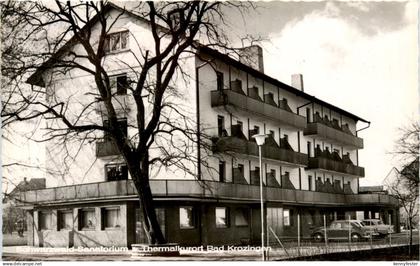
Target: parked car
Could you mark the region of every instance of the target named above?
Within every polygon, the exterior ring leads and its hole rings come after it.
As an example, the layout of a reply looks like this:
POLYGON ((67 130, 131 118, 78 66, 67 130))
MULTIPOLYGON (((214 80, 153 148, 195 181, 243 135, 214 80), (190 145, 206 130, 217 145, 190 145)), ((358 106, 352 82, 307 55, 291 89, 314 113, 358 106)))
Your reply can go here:
POLYGON ((394 232, 393 225, 387 225, 383 223, 380 219, 364 219, 363 221, 362 219, 362 224, 367 228, 371 229, 372 230, 376 230, 377 233, 378 231, 379 236, 383 237, 394 232))
MULTIPOLYGON (((349 236, 351 237, 351 241, 355 242, 359 241, 363 239, 369 239, 371 236, 371 230, 364 227, 360 220, 337 220, 332 222, 329 226, 326 227, 326 234, 328 240, 349 240, 349 236)), ((318 227, 313 230, 311 236, 315 241, 320 242, 325 240, 325 231, 324 227, 318 227)))

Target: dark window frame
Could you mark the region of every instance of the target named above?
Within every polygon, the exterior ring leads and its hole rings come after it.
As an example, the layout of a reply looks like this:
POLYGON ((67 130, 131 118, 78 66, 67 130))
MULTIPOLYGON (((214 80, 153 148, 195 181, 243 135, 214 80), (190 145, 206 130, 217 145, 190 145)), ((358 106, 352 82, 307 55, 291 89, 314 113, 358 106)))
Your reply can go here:
POLYGON ((79 231, 95 231, 97 227, 99 219, 96 216, 96 209, 94 208, 81 208, 83 209, 79 209, 78 215, 79 223, 79 231), (92 212, 94 213, 95 223, 93 226, 94 227, 87 227, 84 223, 85 213, 89 213, 87 212, 92 212))
POLYGON ((106 181, 115 181, 128 180, 128 168, 126 164, 127 163, 111 163, 109 164, 105 164, 104 169, 105 167, 105 177, 106 181), (111 178, 107 175, 109 175, 108 168, 112 168, 110 167, 125 167, 125 169, 122 169, 121 178, 116 178, 116 176, 111 178))
POLYGON ((73 230, 74 228, 74 214, 73 210, 58 210, 57 213, 57 229, 58 231, 65 230, 73 230), (67 214, 70 213, 72 218, 72 220, 71 227, 69 228, 64 227, 64 220, 62 216, 63 214, 67 214))
POLYGON ((216 207, 214 208, 215 220, 215 227, 218 229, 229 228, 230 226, 230 211, 229 207, 222 206, 220 207, 216 207), (224 209, 225 217, 225 224, 223 225, 218 223, 217 218, 218 220, 217 214, 217 210, 219 209, 224 209))
POLYGON ((53 220, 53 212, 50 210, 45 210, 43 211, 39 211, 38 216, 39 214, 38 221, 39 227, 39 231, 51 230, 55 229, 53 227, 52 218, 53 220), (49 215, 50 217, 50 227, 52 228, 44 228, 43 218, 42 220, 43 215, 49 215))
POLYGON ((129 35, 130 35, 128 30, 124 30, 122 31, 121 31, 110 33, 105 36, 105 40, 104 49, 105 53, 111 53, 125 51, 129 49, 128 47, 129 45, 129 35), (112 45, 114 41, 112 38, 118 36, 119 39, 118 44, 119 42, 118 47, 112 49, 110 48, 114 48, 110 46, 112 45), (125 43, 125 47, 122 47, 124 42, 123 41, 123 37, 125 37, 126 38, 125 43))
POLYGON ((217 90, 219 91, 223 91, 224 87, 224 74, 222 72, 218 71, 216 71, 216 82, 217 90))
POLYGON ((250 210, 249 208, 241 207, 235 209, 234 221, 234 225, 237 227, 248 227, 250 223, 250 210), (237 224, 237 214, 240 213, 241 213, 244 218, 245 218, 246 224, 237 224))
POLYGON ((121 210, 120 206, 108 206, 106 207, 102 207, 101 210, 101 222, 102 220, 101 227, 102 227, 101 230, 116 230, 121 229, 121 210), (107 212, 110 211, 114 211, 117 210, 118 214, 118 223, 120 223, 116 226, 107 226, 107 224, 109 221, 107 219, 107 212))
POLYGON ((226 182, 226 162, 221 160, 219 162, 219 182, 226 182))
POLYGON ((178 214, 179 216, 178 218, 179 228, 182 230, 196 229, 197 228, 197 224, 195 210, 194 206, 180 206, 178 210, 178 214), (181 215, 181 209, 191 209, 191 225, 189 226, 182 226, 181 222, 181 218, 180 213, 181 215))

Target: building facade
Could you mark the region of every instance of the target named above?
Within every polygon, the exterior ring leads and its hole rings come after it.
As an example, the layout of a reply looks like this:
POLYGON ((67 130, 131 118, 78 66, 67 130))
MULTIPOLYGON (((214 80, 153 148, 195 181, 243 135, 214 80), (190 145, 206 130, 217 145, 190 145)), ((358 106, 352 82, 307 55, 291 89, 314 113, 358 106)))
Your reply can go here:
MULTIPOLYGON (((296 238, 298 230, 303 237, 310 237, 311 229, 322 224, 325 216, 327 224, 336 219, 356 219, 356 212, 377 214, 394 224, 398 224, 398 204, 392 196, 381 194, 358 194, 359 179, 364 177, 364 168, 359 165, 358 151, 364 147, 363 140, 357 136, 358 128, 357 123, 369 123, 362 118, 304 92, 302 76, 294 75, 290 86, 264 74, 262 49, 256 45, 242 50, 243 56, 236 59, 206 47, 197 47, 196 56, 185 58, 183 66, 191 78, 182 84, 175 82, 180 93, 184 96, 179 104, 188 107, 198 126, 201 136, 209 136, 198 141, 207 142, 211 148, 191 147, 191 152, 197 152, 197 161, 188 173, 172 169, 165 169, 155 173, 150 183, 157 207, 156 212, 167 242, 188 245, 252 244, 260 241, 261 226, 258 147, 252 136, 256 134, 264 134, 268 136, 262 148, 263 197, 267 232, 272 231, 280 238, 296 238)), ((80 148, 78 160, 68 171, 68 180, 45 189, 28 191, 19 195, 27 212, 29 246, 126 246, 147 241, 143 227, 137 194, 122 157, 111 140, 104 136, 103 140, 80 148)), ((121 126, 127 129, 127 135, 133 134, 129 126, 135 116, 130 108, 131 103, 126 63, 134 61, 130 54, 139 53, 134 36, 142 36, 147 47, 150 34, 147 22, 126 11, 111 29, 110 35, 117 35, 122 42, 111 49, 106 61, 115 79, 116 100, 121 104, 120 112, 121 126), (125 61, 124 65, 117 64, 116 61, 125 61)), ((89 101, 87 94, 91 78, 81 75, 60 76, 46 72, 36 74, 28 81, 34 86, 44 86, 57 97, 73 96, 75 105, 89 101), (48 85, 42 80, 52 80, 48 85)), ((63 156, 50 149, 50 163, 58 165, 63 156)), ((94 119, 103 119, 101 105, 97 103, 94 119)), ((122 11, 115 7, 110 10, 110 17, 117 16, 122 11)))

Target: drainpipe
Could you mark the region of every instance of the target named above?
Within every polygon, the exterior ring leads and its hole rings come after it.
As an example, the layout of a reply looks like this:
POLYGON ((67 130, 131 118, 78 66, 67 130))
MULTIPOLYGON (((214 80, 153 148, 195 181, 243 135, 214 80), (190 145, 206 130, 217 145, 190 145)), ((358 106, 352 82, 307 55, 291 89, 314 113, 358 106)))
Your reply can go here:
MULTIPOLYGON (((357 132, 358 134, 358 132, 366 129, 370 127, 371 122, 368 121, 367 124, 368 125, 360 129, 356 130, 356 136, 358 136, 357 132)), ((356 149, 356 156, 357 162, 357 166, 359 166, 359 160, 358 149, 356 149)), ((360 188, 359 181, 359 177, 357 180, 357 194, 359 194, 359 186, 360 188)))
MULTIPOLYGON (((201 64, 195 68, 196 80, 196 95, 197 117, 196 115, 197 123, 197 158, 198 162, 197 173, 197 179, 201 181, 201 149, 200 145, 201 141, 200 126, 200 111, 199 90, 199 69, 211 62, 213 60, 211 60, 201 64)), ((204 206, 201 206, 199 211, 200 215, 199 219, 200 225, 200 234, 199 232, 200 243, 203 244, 203 227, 206 225, 203 225, 203 220, 206 218, 202 217, 205 215, 205 210, 204 206)))
POLYGON ((200 145, 201 141, 200 126, 200 111, 199 92, 199 69, 211 62, 212 61, 208 61, 203 63, 196 67, 195 71, 196 73, 196 98, 197 114, 196 119, 197 117, 197 149, 198 147, 197 154, 198 165, 197 172, 197 179, 201 181, 201 150, 200 145))

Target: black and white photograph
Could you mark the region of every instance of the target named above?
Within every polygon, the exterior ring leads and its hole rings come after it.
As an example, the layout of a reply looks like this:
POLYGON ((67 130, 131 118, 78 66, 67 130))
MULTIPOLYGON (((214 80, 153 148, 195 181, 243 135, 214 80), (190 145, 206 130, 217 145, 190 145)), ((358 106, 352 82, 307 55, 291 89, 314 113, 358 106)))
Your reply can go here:
POLYGON ((1 93, 2 265, 46 265, 74 261, 108 263, 206 261, 283 262, 316 263, 339 261, 347 264, 377 262, 393 265, 417 266, 419 259, 419 52, 419 4, 418 0, 392 1, 127 1, 1 0, 1 93))

